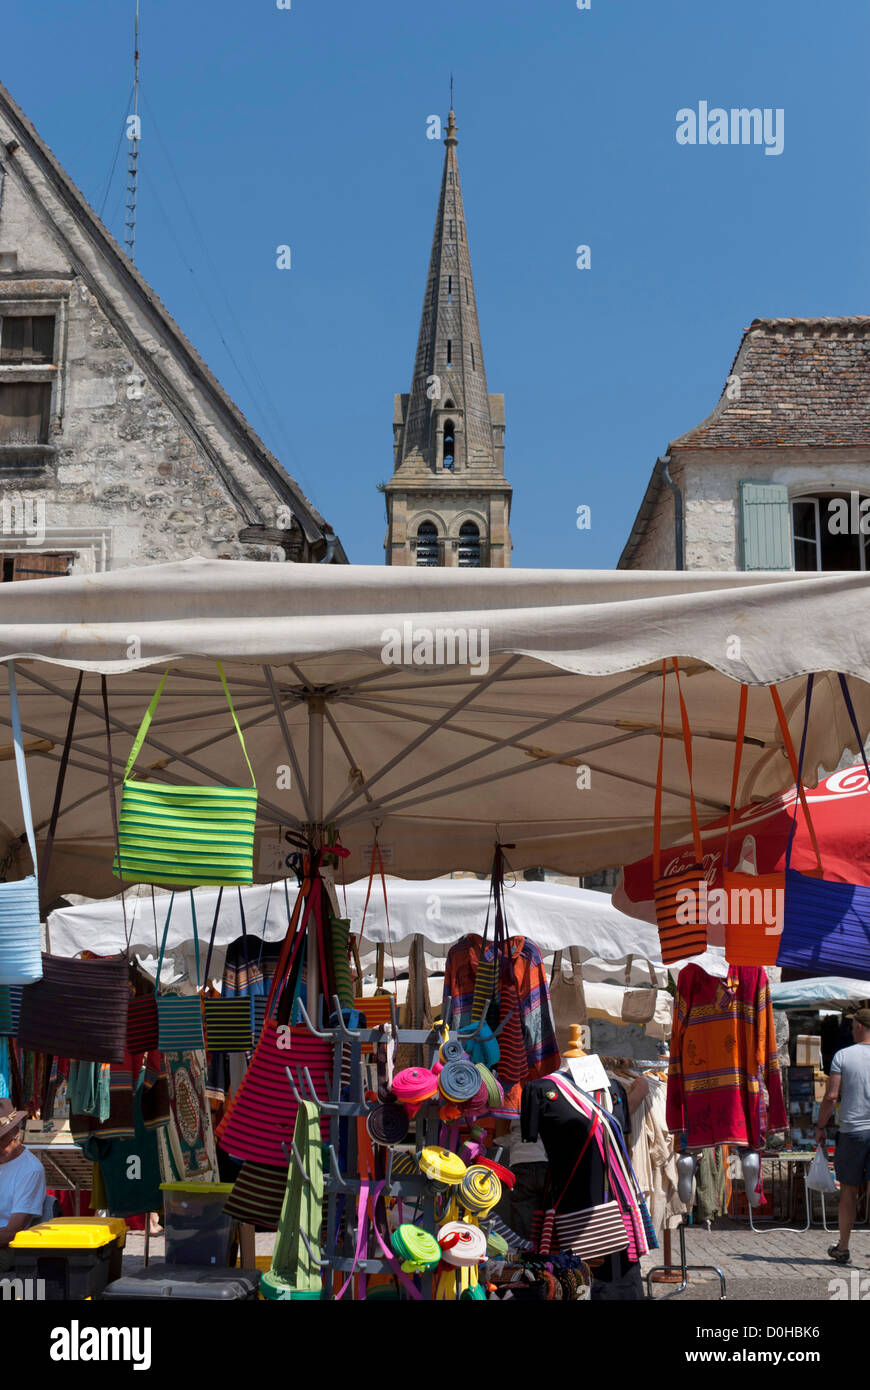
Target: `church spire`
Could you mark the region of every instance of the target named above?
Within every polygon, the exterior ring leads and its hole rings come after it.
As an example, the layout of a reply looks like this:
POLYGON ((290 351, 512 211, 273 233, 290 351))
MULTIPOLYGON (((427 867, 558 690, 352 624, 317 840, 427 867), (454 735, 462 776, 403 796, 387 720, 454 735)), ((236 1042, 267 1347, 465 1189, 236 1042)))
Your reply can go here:
POLYGON ((443 445, 444 423, 454 425, 452 472, 491 473, 494 467, 493 430, 457 157, 458 131, 454 109, 449 111, 444 142, 446 150, 406 424, 402 467, 408 466, 416 472, 421 465, 437 475, 450 470, 449 434, 446 454, 443 445), (454 410, 449 419, 443 412, 454 410))
MULTIPOLYGON (((459 138, 455 112, 451 104, 446 126, 444 163, 410 393, 397 397, 394 421, 394 475, 386 488, 390 530, 388 563, 415 563, 413 542, 397 541, 395 497, 409 487, 449 493, 453 500, 426 521, 437 529, 443 564, 464 562, 450 559, 448 511, 458 515, 462 491, 469 497, 465 520, 480 527, 481 547, 482 564, 502 566, 510 563, 510 539, 507 527, 511 490, 504 478, 504 397, 490 395, 488 390, 457 157, 459 138), (493 493, 499 494, 498 517, 493 517, 493 493), (471 491, 480 500, 471 503, 471 491)), ((416 536, 416 518, 411 510, 407 514, 409 537, 416 536)))

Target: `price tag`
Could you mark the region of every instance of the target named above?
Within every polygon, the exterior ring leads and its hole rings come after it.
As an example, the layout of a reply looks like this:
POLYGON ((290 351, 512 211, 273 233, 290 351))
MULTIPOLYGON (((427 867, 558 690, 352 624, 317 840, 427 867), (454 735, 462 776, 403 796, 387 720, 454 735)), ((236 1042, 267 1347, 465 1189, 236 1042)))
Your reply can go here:
POLYGON ((567 1065, 575 1084, 582 1090, 591 1093, 605 1089, 610 1090, 610 1083, 599 1055, 593 1054, 587 1057, 566 1059, 567 1065))

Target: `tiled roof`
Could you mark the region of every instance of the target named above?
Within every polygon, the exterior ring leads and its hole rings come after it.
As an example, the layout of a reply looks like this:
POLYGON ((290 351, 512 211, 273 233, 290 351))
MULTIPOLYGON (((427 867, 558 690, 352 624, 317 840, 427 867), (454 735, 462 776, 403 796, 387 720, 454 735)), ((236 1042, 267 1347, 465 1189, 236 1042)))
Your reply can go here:
POLYGON ((703 422, 674 441, 671 447, 686 448, 770 447, 807 445, 845 446, 870 444, 870 316, 788 319, 755 319, 746 331, 728 377, 739 377, 739 397, 730 401, 724 392, 714 410, 703 422))

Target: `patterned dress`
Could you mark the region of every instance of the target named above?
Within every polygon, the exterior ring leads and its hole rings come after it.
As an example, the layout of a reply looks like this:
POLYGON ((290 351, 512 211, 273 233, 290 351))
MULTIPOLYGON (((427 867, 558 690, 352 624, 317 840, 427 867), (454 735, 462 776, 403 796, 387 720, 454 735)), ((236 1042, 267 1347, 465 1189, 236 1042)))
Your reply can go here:
POLYGON ((675 1002, 667 1096, 667 1126, 672 1133, 685 1132, 688 1148, 727 1144, 761 1150, 767 1133, 787 1129, 769 988, 765 970, 760 967, 731 967, 726 979, 714 979, 695 963, 680 971, 675 1002))

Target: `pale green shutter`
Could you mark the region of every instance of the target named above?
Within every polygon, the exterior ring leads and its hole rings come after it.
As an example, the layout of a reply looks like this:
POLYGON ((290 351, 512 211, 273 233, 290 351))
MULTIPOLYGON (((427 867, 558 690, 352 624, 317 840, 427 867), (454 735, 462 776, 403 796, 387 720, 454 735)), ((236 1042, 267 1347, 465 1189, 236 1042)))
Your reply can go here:
POLYGON ((741 566, 743 570, 789 570, 793 568, 791 544, 788 490, 784 485, 741 482, 739 486, 741 521, 741 566))

